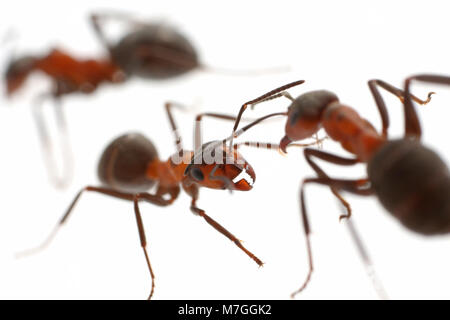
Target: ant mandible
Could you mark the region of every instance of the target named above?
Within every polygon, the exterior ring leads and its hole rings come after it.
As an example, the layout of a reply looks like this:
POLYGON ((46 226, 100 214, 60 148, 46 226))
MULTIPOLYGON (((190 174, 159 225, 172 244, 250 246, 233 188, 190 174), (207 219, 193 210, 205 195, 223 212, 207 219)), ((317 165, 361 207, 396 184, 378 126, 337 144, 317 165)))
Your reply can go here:
POLYGON ((382 129, 380 134, 369 121, 361 117, 354 109, 341 103, 336 95, 329 91, 321 90, 304 93, 295 99, 285 90, 294 86, 302 84, 303 80, 293 82, 273 90, 244 104, 240 110, 232 132, 235 136, 242 115, 247 107, 283 96, 292 101, 286 113, 287 119, 284 136, 280 142, 281 151, 286 152, 286 148, 294 141, 302 140, 315 134, 323 127, 329 137, 341 144, 344 149, 355 156, 351 158, 346 158, 319 150, 308 148, 304 148, 304 155, 307 162, 317 174, 318 178, 307 178, 303 180, 300 190, 300 206, 308 254, 309 270, 306 279, 299 289, 292 294, 292 298, 304 289, 310 280, 313 270, 312 250, 309 237, 310 230, 304 192, 305 185, 315 183, 329 186, 332 192, 348 211, 339 218, 350 218, 351 208, 348 202, 339 194, 340 190, 364 196, 376 195, 384 207, 407 228, 415 232, 427 235, 441 234, 450 232, 450 204, 447 197, 450 190, 450 181, 448 167, 436 153, 420 143, 421 131, 420 123, 413 105, 413 101, 423 105, 429 102, 434 92, 430 92, 426 100, 421 100, 410 93, 410 84, 412 80, 441 84, 450 84, 450 77, 431 75, 416 75, 406 79, 403 91, 381 80, 374 79, 367 82, 373 96, 382 120, 382 129), (389 119, 386 105, 379 91, 378 86, 399 98, 403 104, 405 123, 405 135, 403 139, 388 140, 389 119), (352 180, 330 178, 316 163, 313 158, 344 166, 366 163, 368 178, 352 180))
MULTIPOLYGON (((256 142, 243 142, 234 145, 233 150, 227 149, 226 143, 230 138, 219 141, 214 141, 203 144, 196 152, 183 150, 182 140, 171 112, 172 107, 183 107, 174 103, 166 103, 165 107, 171 127, 175 135, 175 144, 178 151, 166 161, 161 161, 155 147, 151 141, 139 133, 128 133, 117 138, 108 145, 101 156, 98 167, 98 175, 102 185, 98 187, 94 186, 86 186, 78 193, 48 238, 39 246, 33 249, 22 252, 17 256, 22 256, 37 252, 48 246, 61 226, 65 224, 82 194, 87 191, 94 192, 129 201, 133 201, 135 214, 141 245, 143 249, 152 283, 149 300, 154 292, 154 275, 146 247, 147 243, 139 206, 140 201, 148 202, 158 206, 169 206, 176 200, 182 188, 191 198, 191 210, 194 214, 204 218, 206 222, 230 240, 261 267, 264 263, 251 252, 242 245, 241 241, 197 206, 199 195, 199 189, 203 187, 221 190, 225 189, 241 191, 251 191, 255 178, 255 173, 253 169, 237 150, 239 146, 261 147, 278 150, 279 146, 275 144, 264 144, 256 142), (157 184, 155 193, 146 192, 157 184), (209 160, 205 155, 212 156, 209 160)), ((204 113, 196 116, 195 141, 201 141, 201 122, 203 117, 212 117, 225 120, 235 121, 236 117, 228 115, 213 113, 204 113)), ((242 132, 265 119, 279 114, 272 114, 258 120, 243 128, 242 132)), ((296 144, 292 146, 307 146, 312 144, 296 144)))
POLYGON ((198 55, 190 41, 182 34, 174 28, 166 24, 158 23, 146 23, 138 21, 125 14, 113 13, 106 14, 92 14, 90 20, 95 33, 108 52, 108 56, 102 58, 85 60, 79 59, 59 49, 54 49, 44 56, 27 55, 11 60, 4 75, 7 95, 11 96, 21 88, 30 74, 36 71, 42 72, 53 80, 53 88, 51 93, 43 95, 38 99, 33 112, 51 181, 58 187, 65 187, 71 175, 71 153, 66 124, 63 113, 60 107, 60 98, 69 94, 76 93, 91 94, 103 83, 121 83, 134 76, 149 79, 161 80, 174 78, 196 69, 238 74, 278 71, 281 69, 266 70, 238 71, 213 69, 199 62, 198 55), (64 167, 60 176, 56 171, 56 161, 51 140, 42 117, 41 103, 43 98, 52 97, 55 102, 55 111, 58 128, 62 141, 64 167), (114 19, 124 21, 134 28, 115 43, 108 40, 105 31, 104 24, 107 19, 114 19))

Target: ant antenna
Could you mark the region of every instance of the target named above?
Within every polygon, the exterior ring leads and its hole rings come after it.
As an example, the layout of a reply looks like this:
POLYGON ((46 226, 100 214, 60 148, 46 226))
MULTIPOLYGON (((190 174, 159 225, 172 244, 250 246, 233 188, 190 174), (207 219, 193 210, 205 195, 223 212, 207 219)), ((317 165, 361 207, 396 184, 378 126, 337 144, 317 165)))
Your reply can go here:
MULTIPOLYGON (((257 104, 282 97, 283 96, 287 98, 292 101, 294 100, 290 94, 284 91, 290 88, 303 84, 306 81, 302 80, 298 80, 293 82, 292 82, 272 90, 256 98, 246 102, 242 105, 240 109, 235 123, 232 131, 232 135, 229 144, 229 148, 231 149, 233 145, 233 139, 237 137, 237 133, 238 133, 237 129, 240 121, 244 112, 248 106, 253 106, 257 104)), ((284 114, 287 115, 287 113, 284 114)))

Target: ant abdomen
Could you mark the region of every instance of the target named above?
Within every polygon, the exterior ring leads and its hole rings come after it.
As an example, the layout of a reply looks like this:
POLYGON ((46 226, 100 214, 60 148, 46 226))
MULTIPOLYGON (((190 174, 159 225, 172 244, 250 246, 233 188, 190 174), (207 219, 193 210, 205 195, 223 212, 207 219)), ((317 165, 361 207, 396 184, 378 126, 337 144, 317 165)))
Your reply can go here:
POLYGON ((158 159, 158 154, 156 149, 152 142, 143 135, 136 133, 130 133, 120 136, 111 142, 102 154, 98 167, 98 174, 102 183, 115 189, 130 192, 142 192, 146 191, 154 185, 156 181, 146 178, 146 172, 149 164, 153 161, 158 159))
POLYGON ((169 26, 156 24, 152 24, 130 33, 121 39, 116 46, 111 49, 111 54, 114 62, 128 75, 136 75, 144 78, 165 79, 180 75, 199 67, 198 57, 194 48, 188 40, 188 39, 169 26))
POLYGON ((450 177, 448 167, 436 153, 418 142, 410 140, 394 140, 388 142, 377 151, 368 164, 368 172, 372 187, 383 206, 405 226, 411 230, 425 235, 440 234, 450 232, 450 177))

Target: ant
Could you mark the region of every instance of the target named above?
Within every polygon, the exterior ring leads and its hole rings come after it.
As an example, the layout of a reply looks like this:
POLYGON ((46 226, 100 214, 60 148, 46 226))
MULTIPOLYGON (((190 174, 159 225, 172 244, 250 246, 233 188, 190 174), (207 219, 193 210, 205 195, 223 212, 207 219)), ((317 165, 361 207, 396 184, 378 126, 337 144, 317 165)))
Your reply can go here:
MULTIPOLYGON (((239 74, 239 71, 213 69, 200 63, 197 52, 187 37, 174 28, 166 24, 158 23, 146 23, 138 21, 125 14, 113 13, 106 14, 92 14, 89 18, 94 31, 99 40, 108 52, 107 56, 101 58, 84 60, 76 58, 70 54, 55 48, 43 56, 27 55, 11 60, 4 74, 7 96, 11 96, 23 86, 27 78, 32 72, 39 71, 48 76, 53 82, 53 90, 48 94, 44 94, 41 98, 51 98, 56 101, 55 106, 56 119, 59 132, 62 137, 62 146, 64 162, 67 167, 59 177, 55 169, 56 163, 52 145, 46 127, 42 118, 41 99, 37 101, 34 115, 51 181, 58 187, 63 187, 67 184, 71 170, 71 154, 66 125, 60 104, 61 97, 74 93, 91 94, 103 83, 122 83, 134 76, 146 79, 164 80, 177 77, 196 69, 239 74), (113 43, 107 39, 104 24, 107 19, 113 19, 123 21, 134 28, 118 41, 113 43)), ((263 70, 241 71, 240 74, 279 71, 279 69, 263 70)))
MULTIPOLYGON (((66 223, 76 204, 84 192, 94 192, 124 200, 133 201, 140 241, 145 257, 152 282, 151 290, 148 299, 152 297, 154 290, 154 274, 146 247, 147 242, 139 206, 140 200, 159 206, 169 206, 176 200, 182 188, 191 198, 190 209, 192 213, 203 218, 207 223, 231 241, 257 264, 261 267, 264 263, 250 251, 243 246, 240 240, 197 206, 200 187, 223 190, 251 191, 256 177, 253 169, 237 150, 239 146, 264 147, 270 149, 278 150, 279 146, 275 144, 265 144, 257 142, 243 142, 234 145, 234 149, 227 149, 226 142, 229 138, 222 141, 211 141, 200 146, 196 152, 184 150, 171 109, 175 107, 182 108, 180 104, 166 102, 165 107, 171 127, 174 133, 177 152, 165 161, 160 160, 156 149, 152 142, 140 133, 128 133, 118 137, 107 146, 102 155, 98 167, 98 175, 102 186, 86 186, 78 193, 48 238, 39 246, 33 249, 22 252, 18 256, 27 255, 41 250, 48 246, 60 228, 66 223), (147 191, 156 185, 156 190, 153 194, 147 191)), ((237 117, 215 113, 203 113, 196 116, 195 139, 197 144, 201 139, 201 122, 203 117, 211 117, 226 120, 235 121, 237 117)), ((262 119, 259 119, 243 128, 242 132, 263 120, 274 115, 270 115, 262 119)), ((307 146, 312 144, 296 144, 292 146, 307 146)))
MULTIPOLYGON (((450 191, 450 173, 444 161, 434 152, 420 143, 421 127, 412 101, 423 105, 427 104, 435 92, 429 92, 426 100, 421 100, 410 93, 410 84, 413 80, 439 84, 450 84, 450 77, 423 74, 409 77, 405 81, 403 91, 383 81, 375 79, 367 82, 381 117, 382 129, 380 134, 369 121, 361 117, 354 109, 341 103, 336 95, 330 91, 320 90, 305 93, 294 99, 286 90, 292 87, 302 84, 304 79, 284 85, 242 105, 233 129, 233 135, 237 135, 239 122, 246 108, 262 102, 282 97, 288 98, 291 102, 286 115, 285 135, 280 142, 280 149, 286 154, 286 148, 294 141, 302 140, 315 134, 323 127, 329 137, 341 144, 343 148, 355 157, 349 158, 343 157, 315 149, 305 148, 303 152, 307 162, 316 173, 318 177, 303 179, 299 193, 301 214, 307 247, 309 269, 306 279, 298 290, 293 293, 292 297, 304 290, 310 280, 313 270, 313 263, 310 239, 310 226, 305 201, 304 189, 307 184, 314 183, 329 186, 332 192, 346 209, 347 213, 339 218, 351 218, 351 205, 340 195, 339 191, 344 191, 363 196, 375 195, 386 209, 407 228, 415 232, 426 235, 450 233, 450 203, 447 198, 450 191), (378 87, 398 97, 403 104, 405 123, 404 139, 388 139, 389 118, 386 106, 378 87), (316 163, 314 158, 338 165, 347 166, 363 163, 367 164, 368 178, 352 180, 330 178, 316 163)), ((363 249, 359 248, 363 258, 367 259, 363 249)), ((230 139, 230 148, 234 140, 230 139)))

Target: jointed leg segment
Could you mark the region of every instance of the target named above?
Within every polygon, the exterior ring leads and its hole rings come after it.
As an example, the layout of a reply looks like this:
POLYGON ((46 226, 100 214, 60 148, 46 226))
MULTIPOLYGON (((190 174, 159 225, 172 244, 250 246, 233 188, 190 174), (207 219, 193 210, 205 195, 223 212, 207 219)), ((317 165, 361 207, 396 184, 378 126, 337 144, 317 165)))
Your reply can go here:
POLYGON ((404 105, 405 121, 405 135, 411 135, 420 137, 421 131, 420 124, 411 101, 412 100, 422 105, 426 104, 431 101, 431 97, 434 92, 429 92, 426 100, 422 100, 409 93, 409 85, 404 91, 393 86, 385 81, 375 79, 369 81, 368 84, 377 106, 382 120, 382 135, 386 138, 389 125, 389 118, 386 105, 377 87, 378 86, 384 89, 390 93, 398 97, 404 105))
POLYGON ((191 185, 188 193, 192 196, 191 207, 191 211, 196 215, 203 217, 207 223, 230 240, 248 256, 257 263, 260 267, 263 266, 263 262, 250 251, 244 247, 239 239, 237 238, 230 232, 213 219, 206 214, 205 211, 197 207, 196 203, 198 199, 198 189, 196 185, 191 185))
POLYGON ((141 214, 139 209, 138 202, 142 200, 160 206, 166 206, 171 204, 175 199, 173 197, 167 200, 160 196, 144 193, 138 193, 136 194, 121 192, 111 189, 100 187, 87 186, 78 193, 61 219, 51 234, 41 245, 36 248, 20 253, 20 256, 32 254, 37 252, 43 249, 50 244, 51 241, 54 237, 61 226, 66 223, 76 204, 85 191, 90 191, 99 193, 121 199, 131 201, 134 203, 134 208, 141 245, 145 256, 152 282, 151 290, 148 299, 150 299, 154 292, 154 275, 146 247, 147 244, 144 227, 142 221, 141 214))

